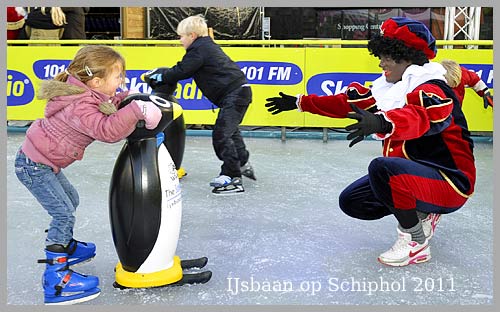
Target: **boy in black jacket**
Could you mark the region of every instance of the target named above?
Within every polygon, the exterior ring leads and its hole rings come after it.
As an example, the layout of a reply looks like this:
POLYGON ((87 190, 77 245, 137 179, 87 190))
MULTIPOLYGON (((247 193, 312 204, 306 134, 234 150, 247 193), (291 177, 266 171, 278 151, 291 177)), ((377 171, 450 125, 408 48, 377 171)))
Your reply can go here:
POLYGON ((192 77, 204 95, 213 103, 220 108, 212 134, 212 142, 216 155, 223 162, 219 176, 210 181, 214 194, 237 193, 244 191, 241 178, 242 174, 255 180, 253 169, 248 161, 249 154, 239 130, 239 126, 252 100, 252 92, 244 74, 236 63, 232 61, 208 35, 208 29, 205 19, 200 15, 188 17, 180 22, 176 29, 186 53, 181 61, 171 68, 156 68, 145 74, 145 78, 152 86, 162 84, 175 85, 178 81, 192 77))

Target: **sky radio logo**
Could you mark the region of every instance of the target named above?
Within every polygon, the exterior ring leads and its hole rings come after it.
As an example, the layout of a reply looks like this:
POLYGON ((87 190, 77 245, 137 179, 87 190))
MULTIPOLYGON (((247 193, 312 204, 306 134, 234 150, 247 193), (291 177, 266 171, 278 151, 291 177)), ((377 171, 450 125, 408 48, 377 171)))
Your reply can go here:
POLYGON ((239 61, 241 62, 236 62, 240 67, 250 84, 277 85, 294 85, 300 83, 303 79, 303 74, 301 69, 296 64, 285 62, 267 62, 245 61, 239 61))
POLYGON ((28 77, 22 73, 17 71, 11 70, 7 70, 7 83, 6 87, 7 99, 7 106, 19 106, 28 104, 33 101, 34 97, 34 89, 32 81, 28 77))
POLYGON ((471 71, 474 71, 486 84, 488 88, 493 89, 493 65, 491 64, 459 64, 471 71))
MULTIPOLYGON (((241 61, 236 62, 246 77, 249 84, 254 85, 295 85, 303 82, 303 74, 301 68, 295 64, 286 62, 241 61)), ((351 82, 358 82, 370 88, 373 81, 382 75, 379 73, 353 73, 331 72, 329 73, 321 73, 313 76, 307 81, 306 88, 307 94, 328 95, 343 93, 351 82)), ((18 106, 28 104, 34 100, 34 90, 33 83, 24 73, 8 69, 7 76, 7 106, 18 106)), ((209 110, 216 107, 202 93, 192 78, 178 81, 176 90, 173 95, 178 99, 180 105, 186 110, 209 110)), ((33 63, 33 71, 38 79, 52 79, 69 66, 71 60, 40 60, 33 63)), ((148 70, 127 70, 125 82, 127 89, 136 90, 142 93, 152 93, 151 87, 139 77, 148 70)), ((489 88, 493 88, 493 65, 487 64, 461 64, 467 68, 477 73, 489 88)))
POLYGON ((307 90, 307 94, 326 95, 333 95, 345 92, 349 84, 353 82, 357 82, 362 84, 366 86, 366 87, 370 87, 374 80, 381 76, 381 73, 376 74, 366 73, 322 73, 311 77, 308 81, 306 86, 307 90))
MULTIPOLYGON (((284 62, 263 62, 243 61, 241 62, 236 62, 246 77, 249 84, 254 85, 294 85, 300 83, 303 79, 303 74, 301 69, 295 64, 284 62)), ((189 78, 184 80, 178 81, 177 88, 174 94, 182 108, 186 110, 210 110, 217 107, 205 97, 193 79, 189 78)), ((139 77, 147 71, 145 70, 127 70, 127 74, 126 83, 127 89, 136 90, 142 93, 152 93, 151 88, 139 77)))
MULTIPOLYGON (((186 110, 203 110, 212 109, 214 106, 201 92, 192 78, 188 79, 182 80, 177 83, 177 88, 173 95, 179 102, 182 108, 186 110)), ((146 70, 126 70, 126 76, 125 83, 128 90, 135 90, 141 93, 152 93, 153 91, 151 87, 145 82, 141 80, 141 75, 147 72, 146 70)))
POLYGON ((50 59, 46 60, 39 60, 34 62, 33 66, 33 70, 37 78, 44 80, 49 79, 53 79, 57 75, 67 69, 71 61, 69 60, 59 60, 50 59))
MULTIPOLYGON (((308 81, 306 86, 307 94, 326 95, 332 95, 344 93, 350 83, 355 82, 361 83, 367 87, 371 86, 372 82, 381 76, 381 73, 349 73, 336 72, 332 73, 323 73, 312 76, 308 81)), ((460 64, 469 70, 475 72, 486 84, 489 88, 493 88, 493 65, 487 64, 460 64)))

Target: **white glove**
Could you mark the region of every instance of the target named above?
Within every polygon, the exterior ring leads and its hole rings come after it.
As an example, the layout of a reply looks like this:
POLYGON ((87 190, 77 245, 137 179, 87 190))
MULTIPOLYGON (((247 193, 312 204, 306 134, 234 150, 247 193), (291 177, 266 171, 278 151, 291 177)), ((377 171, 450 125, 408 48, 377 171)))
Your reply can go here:
POLYGON ((145 123, 146 121, 145 127, 150 130, 156 128, 158 124, 162 117, 162 114, 160 109, 153 103, 148 101, 136 100, 133 102, 138 106, 142 113, 144 117, 145 123))

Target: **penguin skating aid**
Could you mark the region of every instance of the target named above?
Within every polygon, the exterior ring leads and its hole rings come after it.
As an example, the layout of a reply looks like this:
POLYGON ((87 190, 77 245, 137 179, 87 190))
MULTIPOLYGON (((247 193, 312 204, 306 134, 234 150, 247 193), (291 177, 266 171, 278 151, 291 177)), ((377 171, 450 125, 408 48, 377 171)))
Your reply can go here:
MULTIPOLYGON (((181 280, 174 283, 158 286, 154 287, 177 286, 181 286, 187 284, 203 284, 207 282, 211 279, 212 273, 211 271, 202 271, 204 272, 188 273, 183 272, 181 280)), ((202 257, 202 258, 183 260, 180 261, 181 270, 199 269, 203 268, 208 262, 208 257, 202 257)), ((124 289, 130 288, 120 284, 116 282, 113 285, 115 288, 124 289)), ((177 256, 177 259, 173 261, 179 261, 177 256)))
POLYGON ((164 138, 163 129, 182 112, 180 106, 155 95, 141 94, 133 94, 125 99, 121 107, 133 100, 150 100, 162 109, 162 118, 156 129, 148 130, 139 125, 128 138, 118 157, 113 171, 110 189, 110 216, 114 243, 120 260, 115 269, 116 282, 114 286, 120 288, 144 288, 207 282, 211 276, 210 271, 184 275, 180 258, 175 255, 180 229, 182 209, 181 189, 175 164, 163 142, 164 138))

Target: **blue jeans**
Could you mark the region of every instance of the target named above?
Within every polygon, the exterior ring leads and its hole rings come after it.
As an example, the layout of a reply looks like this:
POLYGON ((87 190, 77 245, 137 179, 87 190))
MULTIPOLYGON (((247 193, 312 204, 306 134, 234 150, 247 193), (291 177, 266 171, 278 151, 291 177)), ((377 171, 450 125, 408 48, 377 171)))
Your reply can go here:
POLYGON ((16 153, 15 164, 15 169, 16 175, 21 182, 34 196, 52 218, 48 231, 48 234, 45 242, 46 246, 54 244, 59 244, 66 246, 73 237, 73 230, 75 222, 75 214, 76 208, 79 204, 79 196, 76 190, 61 171, 55 174, 50 166, 34 162, 30 159, 20 150, 16 153))

